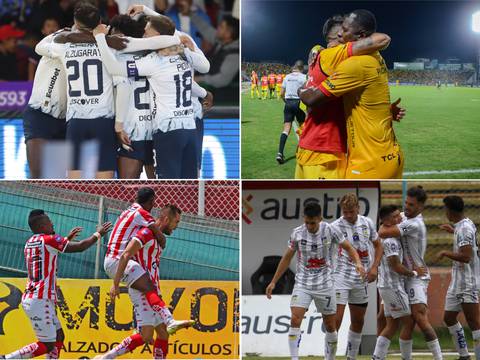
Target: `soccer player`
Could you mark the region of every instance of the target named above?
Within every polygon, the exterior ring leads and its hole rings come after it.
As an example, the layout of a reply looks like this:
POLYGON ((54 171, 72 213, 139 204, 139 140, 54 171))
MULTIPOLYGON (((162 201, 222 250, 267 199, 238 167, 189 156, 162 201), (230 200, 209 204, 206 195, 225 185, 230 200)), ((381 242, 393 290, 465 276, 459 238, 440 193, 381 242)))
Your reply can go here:
MULTIPOLYGON (((422 186, 415 186, 408 189, 401 223, 394 226, 387 226, 384 223, 379 230, 378 233, 381 238, 400 238, 402 244, 404 256, 403 263, 408 270, 412 271, 419 267, 427 268, 424 257, 427 244, 427 231, 423 220, 422 213, 428 196, 422 186)), ((435 360, 442 360, 442 355, 439 342, 436 334, 428 318, 427 291, 430 279, 430 275, 427 269, 426 275, 419 277, 414 277, 406 279, 405 284, 406 291, 409 296, 409 302, 412 314, 412 318, 402 329, 400 336, 400 348, 403 358, 407 360, 411 359, 412 345, 412 334, 416 323, 424 335, 428 347, 432 353, 435 360)))
MULTIPOLYGON (((193 74, 192 61, 180 56, 178 48, 159 50, 137 60, 131 61, 126 63, 117 59, 107 45, 105 37, 108 31, 106 26, 102 24, 93 31, 101 53, 103 62, 111 75, 126 76, 147 76, 155 97, 158 110, 154 117, 153 134, 155 165, 157 178, 179 179, 177 178, 188 179, 197 178, 198 174, 196 127, 192 104, 192 80, 193 74)), ((172 20, 165 16, 151 16, 145 29, 145 37, 160 35, 173 35, 175 31, 175 25, 172 20)))
POLYGON ((255 90, 258 98, 259 99, 261 98, 259 90, 259 81, 258 76, 254 70, 252 70, 251 75, 251 97, 253 100, 254 96, 254 92, 255 90))
POLYGON ((34 235, 27 240, 24 251, 28 276, 28 280, 25 291, 22 297, 22 306, 30 320, 38 341, 12 353, 5 355, 5 359, 24 359, 36 357, 47 354, 47 358, 58 360, 65 336, 56 314, 57 286, 56 282, 57 266, 57 257, 62 253, 84 252, 110 230, 112 224, 107 222, 97 227, 95 233, 86 239, 77 242, 72 241, 83 229, 79 227, 72 229, 67 237, 63 237, 55 233, 54 226, 46 213, 40 209, 30 211, 28 223, 34 235))
MULTIPOLYGON (((426 268, 414 268, 417 270, 409 270, 402 264, 403 260, 403 251, 401 243, 398 238, 388 238, 383 240, 383 255, 380 266, 377 286, 381 297, 384 303, 384 312, 386 319, 386 325, 379 334, 372 359, 375 360, 382 360, 386 359, 390 342, 401 323, 408 322, 411 314, 410 307, 408 301, 408 296, 405 290, 404 281, 406 277, 421 277, 427 272, 426 268)), ((402 218, 399 209, 394 205, 381 206, 379 213, 380 221, 387 226, 394 226, 400 223, 402 218)))
POLYGON ((361 342, 364 319, 368 304, 368 295, 367 291, 368 283, 376 280, 378 272, 378 267, 382 258, 382 246, 373 223, 371 219, 359 214, 359 205, 357 196, 352 193, 347 193, 341 199, 339 204, 343 215, 330 225, 335 228, 346 238, 356 251, 367 275, 365 280, 357 273, 354 263, 347 253, 340 249, 338 254, 337 263, 333 272, 337 302, 336 319, 336 330, 340 329, 343 318, 345 307, 348 301, 351 320, 348 336, 347 357, 350 360, 356 359, 361 342), (370 253, 373 246, 374 254, 370 253))
POLYGON ((287 269, 296 252, 298 253, 297 259, 295 283, 291 300, 291 321, 288 339, 289 347, 292 360, 298 360, 298 354, 301 337, 300 327, 305 314, 313 299, 318 312, 322 313, 323 321, 326 330, 325 343, 325 359, 330 360, 335 359, 337 338, 336 323, 336 297, 332 272, 333 259, 338 244, 342 250, 346 251, 355 264, 355 268, 362 279, 365 273, 359 257, 355 249, 345 237, 328 223, 322 220, 321 207, 317 202, 308 202, 304 208, 304 224, 294 229, 288 243, 288 247, 279 264, 272 280, 266 290, 266 295, 270 299, 276 283, 287 269))
MULTIPOLYGON (((392 118, 388 80, 388 71, 384 61, 379 52, 369 55, 350 57, 337 66, 334 73, 317 86, 304 89, 300 92, 300 98, 308 106, 317 106, 334 99, 343 96, 344 111, 346 115, 348 150, 347 166, 345 177, 354 179, 371 178, 380 179, 401 178, 403 169, 403 154, 394 132, 392 124, 392 118)), ((376 31, 376 21, 374 15, 366 10, 355 10, 347 16, 343 22, 341 34, 344 42, 355 41, 369 36, 376 31)))
POLYGON ((276 76, 276 89, 277 99, 280 99, 281 95, 281 92, 283 80, 284 79, 282 75, 283 74, 278 73, 276 76))
POLYGON ((261 84, 262 94, 262 98, 263 100, 267 99, 268 91, 268 77, 265 75, 264 74, 261 78, 261 84))
POLYGON ((454 235, 453 251, 442 250, 438 253, 436 259, 438 261, 445 257, 452 260, 452 274, 446 297, 445 305, 444 320, 455 344, 456 349, 460 356, 460 360, 470 359, 465 336, 463 329, 457 318, 459 313, 463 311, 466 320, 471 330, 474 343, 475 359, 480 360, 480 317, 478 291, 478 284, 480 265, 478 255, 478 248, 475 225, 464 213, 464 200, 458 196, 447 196, 442 200, 445 206, 447 219, 455 225, 446 224, 439 226, 444 230, 454 235))
MULTIPOLYGON (((104 262, 104 267, 105 271, 110 278, 114 279, 118 268, 121 256, 128 244, 131 238, 140 228, 145 227, 151 230, 160 246, 164 249, 166 242, 165 237, 156 224, 150 213, 154 205, 155 198, 155 194, 154 190, 148 187, 143 187, 138 190, 136 202, 123 212, 118 219, 115 224, 107 245, 107 250, 104 262)), ((151 281, 144 269, 135 260, 129 260, 121 280, 130 288, 137 290, 144 294, 148 303, 167 326, 168 331, 173 334, 177 330, 190 325, 190 321, 174 321, 168 308, 155 290, 155 286, 151 281)), ((110 293, 115 297, 118 293, 110 293)))
POLYGON ((276 159, 279 164, 283 164, 285 162, 284 153, 284 148, 290 132, 294 120, 296 119, 300 127, 303 123, 305 118, 305 113, 300 108, 300 101, 297 93, 298 89, 302 87, 306 80, 306 76, 302 73, 303 69, 303 62, 299 59, 295 64, 292 70, 292 73, 288 74, 282 84, 281 97, 285 104, 284 107, 284 121, 283 130, 280 137, 278 151, 276 159))
MULTIPOLYGON (((157 336, 154 343, 153 355, 155 359, 165 359, 168 352, 168 333, 164 322, 152 308, 147 301, 144 294, 137 290, 129 288, 129 296, 134 306, 135 316, 140 333, 133 334, 125 339, 118 345, 100 358, 107 359, 112 359, 122 355, 146 343, 152 343, 155 330, 157 336)), ((122 254, 114 280, 111 294, 120 294, 119 290, 120 282, 128 265, 130 259, 134 259, 144 270, 149 277, 158 295, 160 296, 159 280, 159 265, 162 248, 158 243, 150 229, 143 227, 135 233, 122 254)), ((171 235, 177 227, 180 220, 181 210, 173 205, 167 205, 161 211, 160 217, 156 222, 160 230, 167 235, 171 235)), ((116 301, 114 296, 111 301, 116 301)))
POLYGON ((268 82, 269 94, 269 98, 272 99, 275 97, 275 91, 276 77, 272 70, 272 72, 268 75, 268 82))
POLYGON ((27 106, 23 114, 23 122, 28 164, 29 164, 30 178, 37 179, 41 177, 41 158, 43 145, 47 142, 53 140, 64 140, 66 132, 66 123, 65 119, 67 108, 67 92, 65 70, 58 59, 43 56, 40 60, 36 70, 32 88, 32 93, 27 106))
MULTIPOLYGON (((116 167, 116 141, 114 125, 113 82, 110 75, 102 64, 98 47, 93 43, 75 44, 56 44, 52 42, 53 38, 47 37, 38 44, 36 48, 37 53, 41 55, 60 59, 67 75, 68 90, 67 95, 67 110, 66 117, 67 121, 66 138, 73 144, 74 152, 73 168, 69 171, 68 178, 81 178, 80 166, 81 146, 88 140, 97 140, 99 148, 98 170, 96 174, 96 178, 113 178, 116 167)), ((100 14, 96 7, 87 3, 79 3, 74 10, 74 26, 80 32, 91 32, 100 22, 100 14)))

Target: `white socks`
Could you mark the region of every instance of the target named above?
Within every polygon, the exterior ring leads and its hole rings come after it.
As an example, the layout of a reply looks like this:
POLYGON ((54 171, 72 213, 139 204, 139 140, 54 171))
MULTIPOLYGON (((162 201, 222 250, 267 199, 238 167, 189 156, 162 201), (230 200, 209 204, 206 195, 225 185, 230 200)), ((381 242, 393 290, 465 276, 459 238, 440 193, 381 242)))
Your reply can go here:
POLYGON ((362 335, 361 333, 357 333, 350 330, 349 330, 348 334, 347 353, 347 359, 356 359, 359 349, 361 343, 362 335))
POLYGON ((467 356, 469 355, 467 345, 467 343, 463 328, 459 322, 458 321, 455 325, 448 327, 448 329, 451 335, 455 345, 455 347, 460 356, 467 356))
POLYGON ((301 340, 301 332, 300 328, 290 328, 288 339, 289 346, 291 358, 293 360, 298 360, 299 345, 301 340))
POLYGON ((337 337, 337 332, 328 332, 327 330, 325 337, 325 360, 334 360, 336 355, 337 337))
POLYGON ((427 347, 429 348, 433 355, 434 360, 442 360, 443 358, 441 351, 441 350, 438 339, 437 339, 427 342, 427 347))
POLYGON ((475 359, 478 360, 480 359, 480 330, 475 330, 473 331, 472 332, 472 336, 474 341, 474 345, 475 359))
POLYGON ((388 351, 389 346, 391 341, 387 338, 382 336, 378 336, 374 352, 372 359, 378 360, 382 360, 386 359, 386 358, 388 351))
POLYGON ((400 348, 402 359, 403 360, 411 360, 412 358, 412 349, 413 341, 411 340, 405 340, 399 339, 400 348))

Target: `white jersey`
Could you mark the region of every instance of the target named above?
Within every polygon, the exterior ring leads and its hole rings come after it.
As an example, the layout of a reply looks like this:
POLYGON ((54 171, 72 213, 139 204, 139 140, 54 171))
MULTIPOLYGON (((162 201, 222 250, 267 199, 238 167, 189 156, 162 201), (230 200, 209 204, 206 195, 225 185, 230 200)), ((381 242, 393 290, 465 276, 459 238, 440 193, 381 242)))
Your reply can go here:
MULTIPOLYGON (((151 97, 150 85, 146 77, 120 77, 114 76, 114 82, 117 88, 116 102, 120 102, 124 111, 116 116, 122 116, 124 130, 132 141, 137 141, 152 140, 152 133, 153 129, 152 118, 152 109, 151 104, 155 104, 155 99, 151 97), (120 93, 119 86, 125 86, 120 93)), ((121 61, 133 61, 141 58, 143 54, 139 54, 121 53, 116 56, 121 61)))
POLYGON ((383 254, 378 274, 377 287, 382 288, 400 289, 404 289, 404 277, 393 270, 391 268, 388 263, 388 258, 392 256, 396 256, 399 258, 400 264, 403 260, 403 251, 401 243, 397 238, 388 238, 383 240, 383 254))
MULTIPOLYGON (((376 240, 378 236, 372 220, 369 218, 358 214, 357 221, 353 225, 342 217, 330 224, 342 233, 345 238, 349 241, 356 250, 358 254, 362 264, 366 271, 370 270, 374 257, 374 251, 372 243, 376 240)), ((355 271, 355 265, 346 252, 341 248, 339 248, 337 262, 334 273, 336 283, 352 286, 363 286, 364 282, 359 274, 355 271)))
POLYGON ((67 92, 65 71, 61 62, 57 59, 46 57, 42 57, 39 62, 34 78, 31 96, 28 103, 31 108, 37 109, 57 119, 65 119, 67 108, 67 92))
MULTIPOLYGON (((398 226, 401 236, 401 243, 403 248, 404 256, 403 263, 410 271, 414 271, 414 266, 427 268, 424 258, 427 245, 427 231, 423 220, 423 216, 420 214, 413 218, 408 218, 402 213, 402 221, 398 226)), ((430 280, 430 276, 429 272, 427 274, 419 278, 423 280, 430 280)))
POLYGON ((452 276, 448 291, 452 293, 475 292, 478 290, 477 282, 480 275, 479 270, 478 246, 476 236, 476 228, 473 222, 469 218, 465 218, 454 225, 454 235, 453 252, 458 253, 461 247, 469 245, 472 247, 472 256, 469 263, 464 263, 456 261, 453 261, 452 266, 452 276))
POLYGON ((345 240, 341 233, 329 224, 322 221, 317 232, 313 234, 308 231, 306 225, 304 224, 294 229, 292 233, 288 244, 289 248, 296 251, 297 255, 297 259, 295 283, 295 287, 314 291, 318 291, 333 288, 334 283, 332 273, 332 263, 334 255, 337 249, 337 245, 341 243, 345 240))
POLYGON ((306 81, 306 75, 298 71, 294 71, 286 76, 282 84, 282 88, 285 89, 285 99, 293 99, 298 100, 299 98, 297 92, 299 88, 303 86, 306 81))
POLYGON ((91 119, 103 117, 114 118, 113 84, 112 77, 107 71, 101 60, 100 52, 96 43, 86 44, 78 44, 68 43, 64 44, 48 43, 43 44, 43 39, 36 49, 39 54, 55 58, 59 58, 65 68, 67 80, 67 112, 66 116, 67 120, 74 118, 81 119, 91 119))
POLYGON ((156 53, 151 53, 141 59, 130 62, 127 62, 129 76, 144 76, 148 77, 152 90, 155 95, 155 101, 152 112, 154 133, 156 131, 166 132, 180 129, 195 129, 194 113, 192 103, 192 84, 193 70, 191 64, 185 60, 182 56, 177 55, 173 56, 161 56, 156 53))

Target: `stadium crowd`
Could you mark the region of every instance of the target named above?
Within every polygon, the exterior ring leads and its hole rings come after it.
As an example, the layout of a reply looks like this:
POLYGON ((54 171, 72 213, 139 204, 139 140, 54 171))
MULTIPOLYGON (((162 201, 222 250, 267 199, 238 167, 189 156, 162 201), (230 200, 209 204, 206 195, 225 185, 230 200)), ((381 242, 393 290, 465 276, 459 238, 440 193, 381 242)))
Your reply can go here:
MULTIPOLYGON (((230 66, 239 62, 239 39, 238 0, 148 0, 143 3, 159 12, 168 16, 175 22, 177 29, 189 34, 210 60, 212 71, 196 81, 211 89, 220 89, 219 94, 227 94, 225 102, 238 103, 238 71, 238 67, 230 66)), ((73 9, 78 0, 0 0, 0 64, 0 81, 32 81, 40 56, 34 52, 35 46, 43 37, 52 33, 61 28, 71 26, 73 22, 73 9)), ((107 24, 116 15, 126 12, 128 6, 135 2, 128 0, 84 0, 94 4, 99 9, 103 22, 107 24)), ((222 97, 216 97, 217 101, 222 102, 222 97)))
POLYGON ((291 72, 292 67, 291 66, 279 63, 259 63, 243 62, 241 67, 242 71, 242 80, 244 79, 249 80, 251 72, 254 71, 259 75, 274 73, 275 74, 283 73, 287 73, 291 72))

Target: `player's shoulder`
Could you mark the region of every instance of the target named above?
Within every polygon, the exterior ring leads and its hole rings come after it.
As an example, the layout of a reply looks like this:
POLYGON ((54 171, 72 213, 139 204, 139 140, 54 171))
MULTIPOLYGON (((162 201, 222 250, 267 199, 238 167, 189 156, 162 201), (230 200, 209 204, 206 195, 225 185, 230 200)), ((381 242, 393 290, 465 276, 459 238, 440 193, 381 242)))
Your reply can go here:
POLYGON ((303 232, 304 232, 306 228, 305 224, 301 224, 303 225, 300 225, 296 227, 292 230, 292 236, 295 236, 303 234, 303 232))
POLYGON ((366 216, 362 215, 358 215, 362 222, 367 224, 368 226, 372 226, 374 225, 372 219, 366 216))

